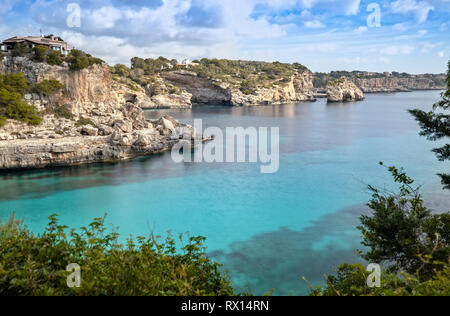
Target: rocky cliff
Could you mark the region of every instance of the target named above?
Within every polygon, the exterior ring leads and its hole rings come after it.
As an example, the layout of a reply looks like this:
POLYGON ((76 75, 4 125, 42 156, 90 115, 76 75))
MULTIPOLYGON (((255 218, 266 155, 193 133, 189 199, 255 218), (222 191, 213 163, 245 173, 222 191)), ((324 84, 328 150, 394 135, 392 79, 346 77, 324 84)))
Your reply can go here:
POLYGON ((365 93, 380 93, 403 92, 407 92, 417 90, 441 90, 446 89, 446 74, 431 74, 413 75, 405 73, 399 73, 395 72, 391 73, 380 73, 357 71, 350 72, 344 71, 334 71, 330 73, 314 73, 314 85, 315 89, 320 90, 326 89, 327 83, 345 76, 352 81, 365 93))
POLYGON ((162 75, 165 81, 188 92, 192 95, 192 102, 198 104, 221 104, 235 106, 248 106, 270 104, 280 104, 301 101, 314 101, 313 90, 312 73, 308 71, 301 73, 294 73, 290 78, 288 82, 279 82, 267 87, 257 88, 251 93, 245 93, 231 84, 219 80, 200 78, 195 72, 185 71, 164 72, 162 75))
POLYGON ((416 90, 440 90, 445 87, 438 84, 430 78, 418 76, 416 77, 409 77, 401 78, 393 77, 371 78, 358 78, 354 79, 355 84, 362 89, 364 93, 378 93, 401 92, 408 92, 416 90))
POLYGON ((363 91, 356 86, 352 81, 345 77, 329 82, 327 89, 327 96, 328 102, 344 102, 359 101, 365 98, 363 91))
POLYGON ((34 105, 43 113, 43 122, 37 126, 32 126, 13 120, 8 120, 6 125, 0 128, 0 170, 28 168, 37 168, 129 159, 137 156, 154 154, 169 149, 179 141, 180 137, 187 135, 192 138, 194 132, 192 127, 181 124, 169 117, 154 121, 146 120, 142 110, 133 97, 122 95, 112 88, 111 76, 107 65, 95 65, 83 70, 75 71, 63 66, 50 66, 46 64, 36 63, 26 58, 5 58, 1 67, 2 73, 24 73, 32 86, 46 79, 57 79, 67 87, 60 104, 65 110, 63 117, 59 116, 47 99, 35 93, 25 94, 25 100, 34 105))

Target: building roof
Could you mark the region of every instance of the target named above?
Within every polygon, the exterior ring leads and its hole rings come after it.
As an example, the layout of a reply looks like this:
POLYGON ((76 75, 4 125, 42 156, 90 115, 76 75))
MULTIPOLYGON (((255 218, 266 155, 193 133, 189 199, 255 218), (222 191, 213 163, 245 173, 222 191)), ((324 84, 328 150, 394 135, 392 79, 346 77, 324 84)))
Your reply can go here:
POLYGON ((4 40, 3 43, 4 44, 17 43, 21 43, 26 41, 38 45, 46 45, 51 46, 49 45, 67 46, 68 48, 68 44, 66 42, 55 39, 41 37, 39 36, 35 36, 19 37, 17 36, 12 38, 4 40))

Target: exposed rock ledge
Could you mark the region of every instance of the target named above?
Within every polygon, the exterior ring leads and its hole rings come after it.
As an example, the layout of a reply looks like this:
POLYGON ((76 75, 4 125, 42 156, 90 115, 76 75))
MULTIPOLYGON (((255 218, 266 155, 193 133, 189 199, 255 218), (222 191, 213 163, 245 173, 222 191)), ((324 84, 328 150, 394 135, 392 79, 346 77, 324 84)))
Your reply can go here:
MULTIPOLYGON (((91 136, 87 135, 71 137, 67 136, 59 138, 36 138, 5 140, 0 141, 0 170, 19 169, 30 169, 60 166, 66 166, 90 163, 126 160, 141 156, 157 154, 171 149, 184 135, 184 139, 192 137, 194 132, 192 127, 180 124, 171 117, 164 117, 159 120, 148 123, 149 128, 124 132, 118 128, 109 136, 91 136)), ((92 134, 97 135, 97 131, 92 127, 92 134)), ((88 127, 84 127, 86 134, 89 130, 88 127)))
POLYGON ((352 81, 345 77, 336 80, 329 83, 327 89, 327 96, 328 102, 348 102, 364 100, 365 96, 362 90, 355 85, 352 81))

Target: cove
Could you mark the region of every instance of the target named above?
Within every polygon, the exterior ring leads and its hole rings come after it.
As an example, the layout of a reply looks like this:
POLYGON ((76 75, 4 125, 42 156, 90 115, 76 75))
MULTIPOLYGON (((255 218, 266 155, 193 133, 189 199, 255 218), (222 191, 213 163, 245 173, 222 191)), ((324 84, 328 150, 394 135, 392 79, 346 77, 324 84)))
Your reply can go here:
POLYGON ((439 91, 419 91, 410 93, 368 95, 365 101, 355 103, 327 105, 323 99, 315 103, 239 108, 216 106, 198 107, 185 111, 170 110, 146 112, 149 118, 157 118, 168 113, 183 122, 191 124, 196 118, 202 118, 205 126, 230 127, 280 127, 280 152, 279 171, 274 174, 260 174, 259 165, 224 163, 177 164, 172 161, 170 153, 121 163, 0 174, 0 218, 5 221, 13 211, 35 232, 43 231, 49 214, 58 213, 62 223, 74 227, 85 226, 94 218, 108 213, 107 224, 118 228, 124 238, 152 233, 164 236, 170 231, 175 235, 186 232, 207 237, 207 245, 210 256, 222 263, 229 272, 236 289, 261 295, 275 288, 275 295, 307 294, 308 290, 300 277, 304 276, 315 285, 321 285, 324 273, 330 273, 339 263, 359 261, 355 251, 359 248, 358 216, 367 210, 364 205, 371 198, 366 185, 390 186, 392 182, 386 171, 377 164, 382 161, 387 165, 402 167, 423 187, 424 196, 434 210, 449 210, 450 196, 442 189, 436 174, 445 171, 446 165, 437 161, 430 149, 438 146, 417 135, 420 129, 406 110, 417 107, 428 110, 439 97, 439 91))

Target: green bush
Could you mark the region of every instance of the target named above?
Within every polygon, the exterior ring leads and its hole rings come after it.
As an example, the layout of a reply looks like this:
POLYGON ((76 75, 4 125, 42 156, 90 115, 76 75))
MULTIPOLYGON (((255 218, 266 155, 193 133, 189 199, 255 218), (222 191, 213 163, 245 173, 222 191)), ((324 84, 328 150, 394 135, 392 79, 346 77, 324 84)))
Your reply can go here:
POLYGON ((123 77, 126 77, 130 75, 130 69, 126 66, 122 64, 116 64, 112 69, 112 73, 123 77))
POLYGON ((73 49, 75 50, 72 50, 68 57, 69 65, 70 65, 70 69, 75 70, 81 70, 86 68, 89 67, 89 60, 88 58, 82 51, 73 49))
POLYGON ((36 87, 36 91, 42 95, 45 96, 51 96, 60 92, 66 87, 63 84, 57 80, 43 80, 43 81, 37 84, 36 87))
POLYGON ((6 109, 6 114, 8 118, 13 119, 27 123, 31 125, 38 125, 42 122, 42 118, 36 113, 35 107, 26 103, 22 101, 19 95, 20 99, 16 99, 14 96, 14 100, 9 103, 6 109))
POLYGON ((32 52, 32 49, 25 43, 19 43, 15 45, 12 51, 12 56, 15 57, 24 57, 32 52))
POLYGON ((7 122, 7 118, 3 116, 0 116, 0 128, 6 125, 7 122))
POLYGON ((2 87, 8 90, 9 91, 17 93, 22 94, 22 95, 29 91, 29 85, 27 80, 24 76, 22 72, 18 74, 7 74, 4 76, 0 76, 0 87, 2 87))
POLYGON ((47 63, 50 65, 54 65, 61 66, 63 62, 64 58, 64 56, 58 51, 51 51, 48 55, 47 59, 47 63))
POLYGON ((352 265, 348 264, 341 265, 336 271, 337 275, 327 278, 327 287, 312 289, 312 296, 409 296, 450 295, 450 213, 434 214, 425 207, 418 188, 413 187, 414 181, 406 175, 404 171, 391 166, 388 169, 399 186, 398 194, 368 186, 374 195, 368 205, 373 211, 372 216, 362 216, 360 229, 362 233, 362 244, 369 250, 361 255, 366 261, 383 265, 385 269, 382 276, 381 288, 368 288, 366 281, 369 274, 363 265, 357 264, 352 265))
POLYGON ((71 120, 75 119, 73 114, 70 110, 63 106, 58 106, 50 113, 53 113, 56 117, 63 118, 71 120))
POLYGON ((438 268, 432 278, 426 281, 422 281, 418 275, 405 273, 395 274, 384 271, 382 271, 380 288, 369 288, 366 283, 370 274, 362 264, 345 264, 340 266, 336 271, 336 275, 327 278, 327 286, 324 288, 319 287, 311 289, 311 296, 450 296, 450 263, 444 264, 443 263, 434 265, 438 268))
POLYGON ((87 126, 85 125, 90 125, 94 127, 96 127, 96 125, 92 122, 93 121, 89 119, 84 117, 80 117, 76 123, 76 127, 87 126))
POLYGON ((0 116, 25 122, 34 125, 38 125, 41 123, 42 119, 36 111, 35 107, 23 101, 23 93, 29 89, 28 84, 22 73, 18 74, 9 74, 5 76, 0 76, 0 116))
POLYGON ((119 243, 119 236, 116 232, 107 233, 104 226, 104 219, 96 219, 87 227, 82 227, 79 231, 59 225, 55 215, 53 215, 45 232, 38 235, 30 233, 22 223, 13 217, 6 223, 0 226, 0 296, 20 295, 25 296, 202 296, 221 296, 234 295, 228 279, 220 271, 220 266, 206 257, 202 237, 190 238, 188 244, 177 250, 175 240, 169 237, 163 242, 153 236, 130 239, 124 244, 119 243), (66 272, 66 267, 74 262, 81 267, 81 287, 68 288, 67 278, 71 272, 66 272))
POLYGON ((42 45, 38 45, 33 49, 34 53, 34 60, 37 62, 39 62, 44 63, 42 62, 47 62, 47 57, 49 53, 50 50, 48 46, 42 45))
POLYGON ((70 52, 68 59, 70 69, 75 70, 81 70, 89 67, 95 64, 102 64, 103 62, 101 59, 90 56, 92 55, 87 54, 80 50, 75 49, 70 52))

